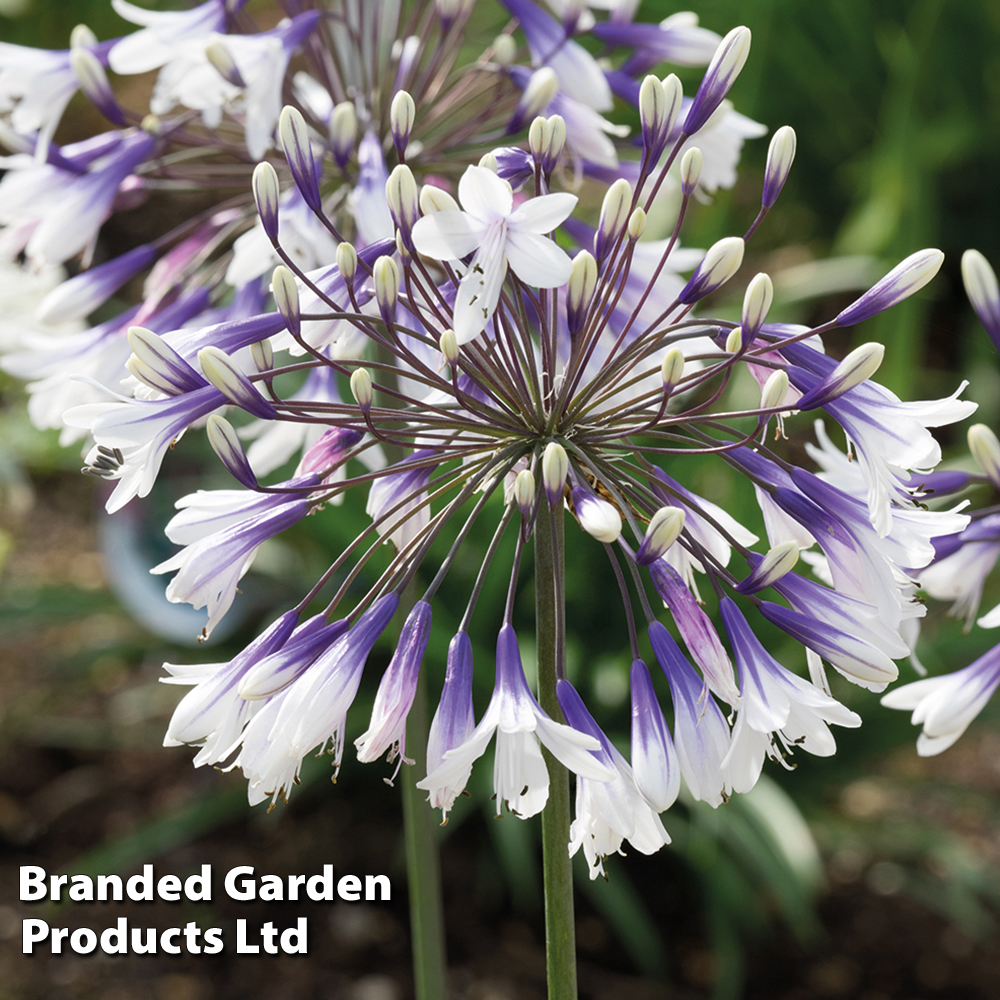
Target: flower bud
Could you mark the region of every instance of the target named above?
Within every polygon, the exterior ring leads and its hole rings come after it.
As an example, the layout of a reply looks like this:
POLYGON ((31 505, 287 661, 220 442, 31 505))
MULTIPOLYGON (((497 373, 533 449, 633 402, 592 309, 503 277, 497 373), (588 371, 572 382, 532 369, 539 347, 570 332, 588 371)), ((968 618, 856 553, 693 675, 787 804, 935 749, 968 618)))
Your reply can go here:
POLYGON ((937 273, 944 259, 944 254, 938 249, 929 248, 915 253, 906 258, 858 299, 839 313, 833 322, 839 326, 852 326, 886 310, 907 298, 926 285, 937 273))
POLYGON ((973 458, 994 484, 1000 486, 1000 442, 995 434, 987 425, 979 423, 969 428, 968 433, 968 445, 973 458))
POLYGON ((517 45, 513 37, 508 34, 500 34, 494 41, 492 45, 493 61, 500 66, 508 66, 516 59, 517 45))
POLYGON ((703 166, 703 155, 699 147, 691 147, 682 156, 679 169, 683 197, 690 197, 699 182, 703 166))
POLYGON ((399 273, 395 263, 390 257, 381 256, 376 261, 373 267, 373 280, 376 298, 380 312, 386 323, 391 325, 395 320, 395 314, 399 288, 399 273))
POLYGON ((438 187, 430 184, 426 184, 421 187, 419 200, 420 210, 423 215, 428 215, 441 211, 459 211, 459 205, 449 193, 438 187))
POLYGON ((661 366, 661 374, 664 393, 669 396, 673 393, 681 380, 686 362, 683 352, 678 347, 672 347, 665 353, 661 366))
POLYGON ((573 505, 580 526, 591 536, 604 543, 611 543, 617 540, 621 533, 622 525, 621 516, 612 504, 598 496, 586 487, 577 487, 572 490, 573 505))
POLYGON ((332 150, 338 166, 343 169, 346 165, 354 148, 357 136, 357 117, 353 102, 345 101, 336 105, 331 114, 329 129, 332 150))
POLYGON ((460 350, 454 330, 450 329, 446 329, 442 334, 439 340, 439 348, 446 361, 453 366, 458 359, 460 350))
POLYGON ((543 484, 549 504, 553 510, 562 499, 563 492, 569 468, 568 456, 563 446, 557 442, 551 441, 545 448, 542 459, 542 472, 543 484))
POLYGON ((718 289, 734 275, 741 265, 745 246, 743 239, 739 237, 727 237, 718 241, 709 249, 678 297, 678 301, 687 305, 694 303, 706 295, 718 289))
POLYGON ((350 380, 350 387, 354 398, 362 412, 366 415, 370 411, 373 397, 372 379, 366 368, 358 368, 352 374, 350 380))
POLYGON ((483 154, 483 155, 478 162, 478 166, 491 170, 493 173, 497 173, 498 168, 496 156, 491 152, 483 154))
POLYGON ((786 371, 781 368, 772 373, 765 383, 762 389, 760 406, 761 410, 770 410, 782 404, 788 391, 789 385, 789 379, 786 371))
POLYGON ((996 347, 1000 351, 1000 288, 994 271, 984 256, 977 250, 971 249, 962 254, 961 269, 966 293, 976 313, 996 347))
POLYGON ((643 147, 649 159, 654 162, 658 159, 662 149, 661 143, 663 139, 667 109, 664 89, 659 79, 653 74, 646 76, 640 87, 638 105, 640 118, 643 147))
POLYGON ((743 343, 741 327, 734 327, 729 333, 726 340, 724 349, 727 354, 736 354, 742 349, 743 343))
POLYGON ((133 360, 139 364, 128 366, 133 375, 149 386, 170 395, 179 395, 205 387, 205 381, 192 366, 156 333, 138 326, 128 328, 128 341, 133 353, 133 360))
POLYGON ((769 587, 794 568, 799 558, 799 543, 793 539, 775 545, 763 558, 752 553, 749 556, 752 568, 751 573, 735 587, 742 594, 751 594, 769 587))
POLYGON ((772 138, 768 151, 762 195, 762 206, 769 209, 776 201, 788 177, 796 151, 796 133, 791 126, 783 126, 777 130, 772 138))
POLYGON ((862 345, 851 352, 823 379, 809 391, 803 394, 795 406, 800 410, 807 410, 822 406, 847 392, 873 375, 883 361, 885 350, 884 345, 872 342, 862 345))
POLYGON ((258 372, 270 371, 273 367, 273 349, 269 339, 250 344, 250 350, 251 358, 258 372))
POLYGON ((520 101, 508 126, 508 132, 518 132, 525 122, 533 118, 544 110, 552 102, 559 88, 558 76, 553 68, 546 66, 535 71, 529 79, 525 87, 520 101))
POLYGON ((535 116, 529 128, 528 136, 529 150, 536 163, 541 164, 546 155, 551 137, 551 127, 547 118, 540 116, 535 116))
POLYGON ((567 132, 565 121, 561 115, 555 114, 549 117, 550 134, 549 147, 543 165, 543 171, 550 175, 557 165, 566 144, 567 132))
POLYGON ((386 197, 391 215, 404 239, 407 248, 413 250, 410 235, 413 225, 419 216, 419 202, 416 182, 410 168, 401 164, 396 166, 390 174, 385 187, 386 197))
POLYGON ((516 475, 514 486, 514 499, 525 522, 530 519, 535 501, 536 491, 535 477, 530 470, 524 469, 516 475))
POLYGON ((347 242, 343 242, 338 245, 336 253, 336 264, 343 280, 349 285, 353 280, 356 273, 358 260, 356 251, 352 244, 347 242))
POLYGON ((235 62, 229 49, 221 39, 217 38, 205 46, 205 55, 209 62, 224 79, 234 86, 242 89, 247 86, 235 62))
POLYGON ((663 557, 679 536, 684 527, 685 512, 681 507, 665 506, 657 510, 652 517, 636 557, 636 562, 643 567, 663 557))
POLYGON ((405 153, 412 131, 415 119, 415 105, 412 97, 406 90, 399 90, 393 98, 390 108, 390 126, 395 147, 401 159, 405 153))
POLYGON ((593 255, 582 249, 573 259, 573 269, 567 286, 566 301, 568 329, 572 336, 582 329, 596 288, 598 277, 598 267, 593 255))
POLYGON ((666 110, 663 125, 663 142, 666 143, 674 129, 682 106, 683 98, 683 87, 681 81, 675 74, 671 73, 661 81, 661 86, 664 93, 666 110))
POLYGON ((719 44, 687 113, 683 127, 684 134, 692 135, 704 127, 724 99, 744 66, 750 49, 751 33, 747 27, 741 26, 731 30, 719 44))
POLYGON ((632 188, 626 179, 620 178, 611 185, 606 193, 602 206, 598 227, 595 236, 595 258, 601 263, 617 242, 626 227, 631 210, 632 196, 632 188))
POLYGON ((748 348, 755 339, 767 315, 773 300, 773 284, 769 276, 765 273, 758 273, 751 281, 747 287, 744 299, 741 325, 743 332, 743 342, 748 348))
POLYGON ((212 413, 206 420, 206 434, 210 445, 227 469, 244 487, 254 490, 258 488, 258 482, 235 430, 229 422, 217 414, 212 413))
POLYGON ((282 265, 277 265, 272 274, 272 292, 278 310, 281 314, 290 333, 296 337, 300 334, 301 327, 299 295, 297 283, 293 274, 288 268, 282 265))
POLYGON ((263 160, 255 167, 252 177, 252 189, 262 227, 271 244, 276 244, 278 239, 279 209, 280 188, 277 174, 272 165, 263 160))
POLYGON ((292 176, 306 204, 315 212, 322 212, 322 206, 315 160, 307 124, 301 113, 291 106, 285 106, 282 111, 279 120, 279 135, 292 176))
POLYGON ((98 39, 92 30, 86 25, 81 23, 75 26, 70 35, 70 40, 69 44, 71 49, 92 47, 98 45, 98 39))
POLYGON ((639 240, 645 231, 647 222, 646 214, 642 207, 637 207, 630 215, 628 223, 628 236, 631 241, 639 240))
POLYGON ((233 403, 255 416, 264 419, 272 420, 276 418, 276 413, 271 403, 266 400, 227 354, 215 346, 207 346, 198 352, 198 362, 206 379, 233 403))
POLYGON ((85 96, 109 121, 118 126, 124 126, 126 122, 124 114, 116 98, 104 68, 97 56, 86 47, 71 47, 69 58, 71 68, 78 81, 85 96))

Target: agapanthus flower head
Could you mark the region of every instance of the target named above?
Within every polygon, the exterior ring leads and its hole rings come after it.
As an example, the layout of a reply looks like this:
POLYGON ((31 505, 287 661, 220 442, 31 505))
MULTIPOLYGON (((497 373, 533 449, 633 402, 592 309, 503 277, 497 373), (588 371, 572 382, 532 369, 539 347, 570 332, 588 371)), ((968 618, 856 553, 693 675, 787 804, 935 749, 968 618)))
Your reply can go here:
MULTIPOLYGON (((427 652, 433 603, 475 527, 494 529, 454 635, 420 786, 446 816, 492 741, 497 808, 528 817, 544 808, 551 784, 542 746, 578 776, 578 814, 572 837, 596 873, 624 839, 650 852, 668 841, 656 814, 675 800, 682 776, 693 796, 715 805, 754 781, 768 750, 784 742, 826 753, 830 723, 855 724, 839 703, 767 659, 753 633, 765 620, 801 642, 814 677, 823 658, 855 683, 882 689, 909 648, 901 633, 922 613, 915 582, 937 553, 970 527, 961 512, 924 510, 919 485, 941 458, 928 428, 963 418, 973 407, 957 398, 906 404, 872 380, 882 349, 868 345, 837 362, 810 329, 767 322, 774 289, 765 273, 748 281, 738 325, 707 312, 708 296, 738 285, 746 248, 789 173, 795 133, 781 129, 773 141, 758 218, 701 252, 678 242, 691 198, 732 184, 742 142, 763 131, 724 101, 749 54, 750 31, 738 27, 721 40, 684 12, 655 25, 633 24, 634 3, 554 4, 555 17, 530 0, 503 0, 511 19, 498 40, 477 38, 472 3, 414 0, 412 19, 398 5, 312 3, 269 31, 255 31, 239 0, 212 0, 186 12, 151 12, 114 0, 141 31, 75 58, 89 96, 115 121, 144 123, 36 155, 43 138, 23 131, 43 87, 6 106, 18 149, 0 186, 0 253, 40 264, 88 255, 105 217, 166 183, 217 191, 209 210, 74 279, 41 304, 46 317, 83 316, 149 267, 144 303, 109 324, 21 349, 4 364, 30 380, 44 418, 89 436, 86 472, 113 483, 109 512, 149 493, 187 434, 201 432, 241 488, 191 493, 166 531, 181 549, 153 570, 174 573, 167 597, 206 608, 206 634, 223 618, 259 548, 295 524, 314 524, 347 498, 363 496, 369 520, 296 605, 232 662, 171 672, 194 685, 170 727, 170 741, 201 744, 198 761, 241 767, 254 803, 288 795, 306 753, 320 749, 341 767, 348 716, 370 655, 402 604, 409 610, 356 751, 362 761, 408 762, 404 732, 421 671, 441 673, 427 652), (565 675, 566 553, 586 546, 611 560, 607 577, 587 583, 622 600, 632 656, 632 767, 605 737, 565 675), (536 698, 523 669, 514 613, 523 565, 534 556, 538 587, 559 609, 545 629, 552 683, 536 698), (734 510, 689 486, 690 458, 722 464, 753 483, 760 510, 734 510), (472 696, 472 622, 496 637, 493 698, 477 725, 472 696), (149 115, 108 91, 104 62, 119 74, 159 70, 149 115), (692 100, 658 62, 709 66, 692 100), (643 661, 646 638, 669 686, 673 712, 665 714, 643 661), (628 140, 615 117, 613 94, 639 108, 642 136, 628 140), (854 462, 807 416, 816 407, 844 430, 854 462), (767 434, 773 416, 787 433, 816 434, 810 452, 767 434), (504 610, 478 606, 488 578, 507 586, 504 610), (757 406, 728 391, 747 372, 763 389, 757 406), (74 385, 70 411, 58 409, 68 367, 91 380, 74 385), (657 216, 673 210, 677 222, 666 239, 650 231, 657 216), (599 62, 578 37, 592 31, 608 58, 599 62), (719 605, 731 651, 712 618, 719 605)), ((850 326, 899 302, 934 276, 941 254, 926 250, 906 260, 826 326, 850 326)), ((51 63, 64 90, 62 56, 51 63)))

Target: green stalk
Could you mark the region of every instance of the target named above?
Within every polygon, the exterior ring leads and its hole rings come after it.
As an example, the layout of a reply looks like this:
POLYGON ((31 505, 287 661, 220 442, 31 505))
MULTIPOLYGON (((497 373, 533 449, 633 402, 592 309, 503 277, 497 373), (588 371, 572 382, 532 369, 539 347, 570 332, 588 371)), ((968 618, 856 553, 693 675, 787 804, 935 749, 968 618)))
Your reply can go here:
POLYGON ((447 996, 447 969, 439 855, 433 813, 427 803, 427 793, 416 787, 416 782, 426 771, 426 748, 429 725, 425 670, 419 673, 415 698, 407 719, 406 746, 408 754, 415 762, 414 766, 401 768, 405 844, 415 991, 416 1000, 444 1000, 447 996))
MULTIPOLYGON (((549 799, 542 813, 543 880, 544 887, 548 1000, 577 1000, 577 982, 572 867, 568 851, 570 820, 570 783, 568 770, 543 747, 550 778, 549 799)), ((542 494, 535 530, 536 639, 538 662, 538 693, 540 705, 553 719, 564 721, 556 696, 557 679, 565 676, 563 636, 565 627, 564 587, 564 524, 562 503, 551 513, 542 494)))

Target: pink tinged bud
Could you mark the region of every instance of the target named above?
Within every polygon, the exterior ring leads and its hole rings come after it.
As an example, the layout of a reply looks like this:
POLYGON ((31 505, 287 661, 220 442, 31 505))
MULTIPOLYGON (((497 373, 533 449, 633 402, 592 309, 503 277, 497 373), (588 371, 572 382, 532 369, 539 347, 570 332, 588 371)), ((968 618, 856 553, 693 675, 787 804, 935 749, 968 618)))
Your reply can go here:
POLYGON ((622 235, 628 222, 631 211, 633 193, 629 182, 622 177, 609 187, 603 202, 594 244, 595 248, 594 255, 598 262, 602 262, 611 251, 622 235))
POLYGON ((742 342, 744 346, 748 347, 752 344, 764 322, 773 300, 773 284, 769 276, 765 273, 759 273, 752 279, 747 288, 744 299, 741 322, 742 336, 742 342))
POLYGON ((553 509, 562 501, 565 484, 569 469, 569 463, 567 454, 563 446, 557 442, 550 442, 544 450, 542 460, 542 472, 543 484, 550 507, 553 509))
POLYGON ((566 297, 567 321, 570 334, 575 335, 582 330, 596 289, 598 277, 598 266, 594 257, 589 251, 581 250, 573 259, 573 269, 567 287, 566 297))
POLYGON ((1000 288, 994 271, 984 256, 978 250, 970 249, 963 254, 961 268, 964 286, 968 297, 976 313, 997 349, 1000 350, 1000 288))
POLYGON ((884 345, 872 342, 862 345, 851 352, 835 367, 833 371, 796 402, 796 408, 803 411, 825 405, 868 379, 879 367, 884 357, 884 345))
POLYGON ((345 457, 363 438, 363 432, 351 428, 339 427, 327 429, 304 454, 296 471, 296 477, 315 473, 328 475, 344 462, 345 457))
POLYGON ((705 611, 701 608, 680 576, 665 560, 661 559, 650 565, 650 571, 656 590, 670 611, 688 649, 712 691, 730 704, 736 704, 739 694, 730 660, 712 623, 705 611))
POLYGON ((406 719, 414 698, 419 670, 428 642, 431 623, 431 605, 425 601, 419 601, 407 617, 390 663, 382 677, 376 694, 369 729, 355 741, 359 761, 365 763, 375 761, 388 751, 390 761, 394 759, 397 746, 401 759, 405 760, 405 733, 406 719))
POLYGON ((411 136, 415 119, 415 104, 411 95, 406 90, 400 90, 394 95, 390 109, 390 127, 395 147, 400 156, 404 155, 411 136))
POLYGON ((936 275, 944 259, 944 253, 932 248, 919 251, 906 258, 856 301, 839 313, 833 322, 839 326, 849 326, 857 324, 890 308, 907 298, 923 287, 936 275))
POLYGON ((179 395, 203 388, 206 383, 199 373, 156 333, 138 326, 133 326, 128 329, 128 339, 136 365, 129 364, 129 370, 144 383, 169 395, 179 395))
POLYGON ((796 132, 789 126, 783 126, 775 132, 769 147, 765 170, 765 175, 762 193, 762 207, 769 208, 775 203, 788 177, 796 151, 796 132))
POLYGON ((744 241, 741 237, 726 237, 714 244, 706 253, 682 291, 678 296, 678 301, 686 305, 690 305, 724 285, 737 271, 742 263, 745 246, 744 241))
POLYGON ((683 155, 679 168, 682 194, 685 198, 690 197, 699 182, 703 167, 703 155, 701 149, 697 147, 691 147, 683 155))
POLYGON ((622 523, 621 516, 612 504, 602 499, 585 487, 577 487, 572 490, 572 498, 577 518, 581 527, 591 536, 604 543, 613 543, 621 534, 622 523))
POLYGON ((330 120, 329 129, 331 144, 335 159, 338 165, 342 170, 347 165, 356 142, 357 136, 357 118, 353 102, 345 101, 334 107, 330 120))
POLYGON ((376 300, 381 314, 386 323, 390 325, 394 322, 399 288, 399 272, 391 257, 383 256, 377 259, 373 267, 373 280, 376 300))
POLYGON ((969 428, 967 437, 970 452, 977 463, 995 485, 1000 485, 1000 442, 995 434, 987 425, 979 423, 969 428))
POLYGON ((641 659, 632 662, 630 675, 631 697, 631 762, 635 783, 641 795, 658 813, 666 810, 675 802, 680 790, 680 772, 672 739, 654 690, 648 669, 641 659))
POLYGON ((212 414, 207 418, 206 432, 209 443, 229 472, 246 488, 254 490, 258 489, 258 481, 251 467, 235 430, 229 422, 217 414, 212 414))
POLYGON ((301 329, 300 306, 298 288, 295 278, 291 271, 283 265, 279 265, 274 270, 272 277, 272 292, 278 310, 285 322, 287 328, 294 337, 298 337, 301 329))
MULTIPOLYGON (((471 641, 465 632, 458 632, 449 643, 445 678, 440 700, 430 727, 427 749, 427 774, 432 773, 443 763, 447 752, 460 746, 470 739, 475 729, 475 722, 472 696, 473 662, 471 641)), ((445 786, 433 788, 430 792, 431 807, 441 809, 445 815, 451 809, 457 796, 462 792, 471 774, 472 764, 471 759, 468 768, 445 786)))
POLYGON ((254 170, 252 177, 252 189, 262 227, 271 244, 276 244, 278 239, 280 185, 276 172, 271 164, 265 161, 258 164, 254 170))
POLYGON ((125 116, 114 94, 103 66, 95 54, 87 48, 73 47, 70 51, 70 65, 85 96, 109 121, 120 127, 126 124, 125 116))
POLYGON ((733 29, 723 38, 715 52, 686 116, 683 129, 686 134, 692 135, 705 126, 728 93, 743 67, 749 53, 751 41, 751 32, 747 27, 742 26, 733 29))
POLYGON ((685 511, 679 507, 665 506, 656 511, 652 517, 636 557, 636 562, 642 566, 647 566, 664 556, 668 550, 676 541, 684 527, 685 511))
POLYGON ((769 587, 794 568, 799 558, 799 544, 795 539, 777 544, 763 557, 751 553, 749 559, 752 569, 751 573, 735 587, 742 594, 751 594, 769 587))
POLYGON ((198 362, 207 380, 234 404, 262 419, 272 420, 276 418, 276 410, 261 394, 227 354, 212 345, 201 349, 198 353, 198 362))
POLYGON ((290 106, 285 106, 280 114, 278 130, 283 150, 294 180, 306 204, 316 213, 323 211, 319 187, 317 166, 313 152, 308 127, 304 118, 298 110, 290 106))
POLYGON ((84 318, 94 311, 130 279, 153 263, 156 258, 156 250, 148 245, 141 245, 99 266, 80 273, 59 285, 46 295, 36 311, 36 318, 45 323, 61 323, 84 318))

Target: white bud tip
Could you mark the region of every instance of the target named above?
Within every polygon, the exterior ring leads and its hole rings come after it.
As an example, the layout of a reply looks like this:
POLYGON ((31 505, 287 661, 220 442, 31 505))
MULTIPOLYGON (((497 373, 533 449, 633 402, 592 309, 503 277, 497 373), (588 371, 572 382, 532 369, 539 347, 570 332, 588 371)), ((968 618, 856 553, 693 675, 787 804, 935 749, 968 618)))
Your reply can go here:
POLYGON ((703 166, 703 154, 699 147, 691 147, 686 151, 681 159, 680 168, 680 176, 683 194, 689 195, 697 185, 701 175, 703 166))
POLYGON ((497 161, 495 155, 491 152, 490 152, 483 155, 478 162, 478 166, 488 169, 495 173, 497 172, 497 161))
POLYGON ((440 188, 430 184, 426 184, 421 188, 419 200, 420 208, 423 215, 428 215, 441 211, 459 211, 459 205, 449 193, 440 188))
POLYGON ((542 460, 542 470, 543 482, 550 505, 554 506, 561 499, 569 468, 568 456, 563 446, 557 442, 550 442, 544 450, 542 460))
POLYGON ((662 361, 661 370, 662 379, 665 392, 670 393, 676 388, 682 378, 685 365, 685 358, 683 353, 679 348, 673 347, 667 351, 662 361))
POLYGON ((767 410, 777 407, 783 403, 789 388, 789 379, 787 373, 783 370, 776 370, 767 380, 762 390, 761 399, 761 408, 767 410))
POLYGON ((450 329, 446 329, 442 334, 439 340, 439 347, 445 359, 449 364, 453 364, 458 359, 460 350, 454 330, 450 329))
POLYGON ((987 425, 979 423, 969 428, 968 433, 968 444, 973 457, 977 463, 994 483, 1000 481, 1000 442, 994 432, 987 425))
POLYGON ((517 474, 514 485, 514 498, 521 512, 530 512, 536 493, 536 485, 534 476, 530 470, 524 469, 517 474))
POLYGON ((492 47, 493 61, 501 66, 508 66, 513 62, 516 56, 517 48, 516 42, 510 34, 501 34, 494 41, 492 47))
POLYGON ((353 395, 360 408, 367 412, 371 407, 373 395, 372 382, 371 377, 367 369, 359 368, 352 373, 350 380, 350 387, 353 395))
POLYGON ((736 327, 728 334, 725 346, 725 352, 729 354, 735 354, 739 352, 742 347, 742 331, 741 327, 736 327))
POLYGON ((357 254, 353 245, 347 242, 342 242, 338 247, 336 253, 336 263, 341 275, 345 281, 351 281, 356 273, 357 267, 357 254))
POLYGON ((628 233, 629 239, 634 241, 639 239, 645 232, 647 221, 647 217, 645 212, 641 207, 637 207, 630 215, 628 225, 628 233))

